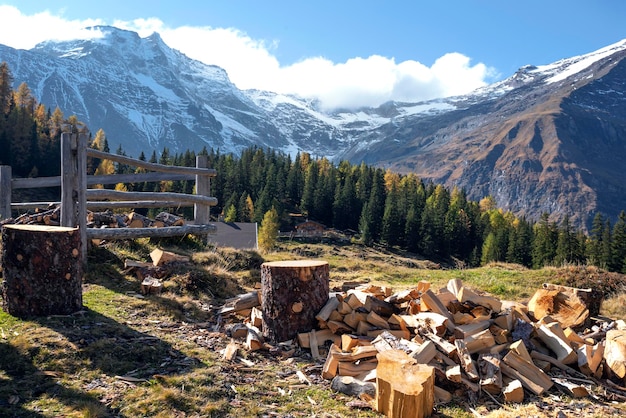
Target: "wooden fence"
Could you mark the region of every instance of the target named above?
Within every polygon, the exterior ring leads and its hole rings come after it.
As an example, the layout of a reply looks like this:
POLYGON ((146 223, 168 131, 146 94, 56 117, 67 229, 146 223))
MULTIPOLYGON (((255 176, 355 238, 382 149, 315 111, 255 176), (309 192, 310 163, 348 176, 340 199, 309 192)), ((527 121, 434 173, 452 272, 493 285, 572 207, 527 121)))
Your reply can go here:
POLYGON ((13 210, 42 208, 54 204, 59 204, 61 208, 60 226, 79 227, 84 255, 87 250, 87 239, 128 239, 144 237, 160 237, 179 236, 188 234, 205 235, 216 230, 215 226, 209 223, 210 207, 217 204, 217 199, 210 196, 210 178, 216 176, 216 170, 207 167, 207 156, 196 156, 196 167, 169 166, 147 162, 123 156, 111 154, 88 148, 87 134, 78 135, 63 133, 61 137, 61 176, 37 178, 12 178, 11 166, 0 166, 0 219, 10 218, 13 210), (177 207, 194 206, 194 223, 179 226, 156 228, 86 228, 87 210, 125 208, 177 207), (88 189, 88 185, 169 181, 176 180, 195 180, 196 194, 157 192, 127 192, 104 189, 88 189), (87 157, 110 160, 115 162, 145 169, 147 173, 87 176, 87 157), (12 190, 19 189, 55 187, 61 187, 61 202, 12 202, 11 198, 12 190))

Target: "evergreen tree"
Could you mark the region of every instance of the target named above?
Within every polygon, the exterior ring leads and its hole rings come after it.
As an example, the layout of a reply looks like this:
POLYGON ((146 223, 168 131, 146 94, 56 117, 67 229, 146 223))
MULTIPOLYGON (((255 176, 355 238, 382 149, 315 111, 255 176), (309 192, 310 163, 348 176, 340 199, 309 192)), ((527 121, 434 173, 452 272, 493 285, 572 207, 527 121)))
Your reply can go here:
POLYGON ((483 244, 481 255, 481 264, 485 265, 486 264, 493 261, 498 261, 499 257, 500 257, 498 244, 496 239, 496 235, 492 230, 487 236, 483 244))
POLYGON ((532 226, 526 219, 522 218, 523 219, 516 219, 512 226, 512 230, 509 236, 509 243, 507 253, 507 262, 516 263, 530 268, 532 265, 532 244, 533 240, 532 233, 532 226))
POLYGON ((549 222, 549 214, 543 213, 538 224, 535 225, 533 245, 532 256, 532 263, 534 268, 539 268, 551 264, 554 260, 556 252, 557 231, 553 223, 549 222))
POLYGON ((603 238, 603 234, 605 223, 605 219, 603 215, 598 212, 593 218, 591 231, 589 239, 589 244, 587 247, 588 252, 587 257, 590 264, 597 266, 601 265, 602 258, 603 238))
POLYGON ((576 248, 575 237, 571 227, 568 214, 565 215, 558 230, 558 236, 554 262, 558 266, 573 262, 575 260, 576 248))
POLYGON ((374 241, 373 231, 374 227, 374 221, 372 218, 372 212, 370 209, 369 204, 367 201, 363 206, 361 214, 359 218, 359 231, 361 235, 361 241, 366 245, 371 245, 374 241))
POLYGON ((609 219, 606 219, 602 233, 602 239, 600 257, 600 267, 605 269, 609 269, 612 263, 612 242, 611 223, 609 219))
MULTIPOLYGON (((0 65, 0 116, 4 116, 10 112, 10 108, 13 100, 12 88, 13 82, 13 77, 7 63, 3 61, 0 65)), ((2 122, 3 117, 0 117, 0 132, 3 127, 2 122)))
POLYGON ((613 271, 622 273, 626 272, 626 211, 621 211, 615 224, 613 227, 612 240, 612 262, 609 268, 613 271))
POLYGON ((405 220, 401 216, 399 206, 398 204, 399 198, 397 187, 394 181, 387 196, 384 209, 382 224, 382 233, 381 240, 389 246, 396 246, 402 244, 404 239, 404 234, 405 220))
POLYGON ((318 166, 316 161, 312 160, 308 166, 306 173, 300 206, 301 210, 304 215, 308 217, 314 209, 315 203, 314 201, 315 197, 315 191, 317 187, 318 177, 318 166))

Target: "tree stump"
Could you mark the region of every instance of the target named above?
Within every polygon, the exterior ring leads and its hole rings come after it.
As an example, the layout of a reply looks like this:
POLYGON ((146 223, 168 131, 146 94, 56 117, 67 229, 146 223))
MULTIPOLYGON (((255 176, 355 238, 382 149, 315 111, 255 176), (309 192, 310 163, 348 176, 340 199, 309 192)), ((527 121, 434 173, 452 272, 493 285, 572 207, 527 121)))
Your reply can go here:
POLYGON ((261 302, 263 317, 263 335, 267 340, 276 343, 294 338, 301 332, 308 332, 317 325, 316 315, 329 299, 329 266, 327 262, 312 260, 293 260, 263 263, 261 267, 261 302))
POLYGON ((9 314, 20 317, 42 316, 56 314, 65 315, 82 309, 82 287, 83 269, 80 234, 77 228, 34 225, 5 225, 2 229, 2 262, 4 281, 1 291, 3 299, 3 308, 9 314))

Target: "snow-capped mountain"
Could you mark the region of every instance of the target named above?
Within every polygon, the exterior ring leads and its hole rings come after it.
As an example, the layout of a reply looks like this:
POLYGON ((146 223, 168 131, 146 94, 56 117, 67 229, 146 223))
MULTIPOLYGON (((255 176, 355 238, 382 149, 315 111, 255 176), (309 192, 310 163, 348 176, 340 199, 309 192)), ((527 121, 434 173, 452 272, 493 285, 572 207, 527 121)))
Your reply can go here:
POLYGON ((74 114, 92 130, 105 129, 111 150, 121 146, 128 155, 138 156, 167 148, 172 152, 212 148, 235 153, 250 146, 270 147, 293 154, 300 151, 337 160, 344 159, 414 172, 426 180, 464 188, 474 200, 492 194, 500 206, 537 219, 542 212, 554 213, 556 219, 566 213, 581 225, 586 225, 597 210, 614 218, 626 205, 623 167, 626 162, 626 40, 585 55, 539 66, 525 66, 507 79, 465 95, 414 103, 389 102, 379 107, 324 112, 310 100, 263 91, 241 91, 234 86, 223 69, 198 62, 168 47, 157 34, 142 39, 135 33, 111 27, 97 27, 105 35, 100 39, 43 43, 30 50, 18 50, 0 45, 0 61, 7 61, 16 86, 25 81, 39 101, 52 109, 58 105, 66 116, 74 114))

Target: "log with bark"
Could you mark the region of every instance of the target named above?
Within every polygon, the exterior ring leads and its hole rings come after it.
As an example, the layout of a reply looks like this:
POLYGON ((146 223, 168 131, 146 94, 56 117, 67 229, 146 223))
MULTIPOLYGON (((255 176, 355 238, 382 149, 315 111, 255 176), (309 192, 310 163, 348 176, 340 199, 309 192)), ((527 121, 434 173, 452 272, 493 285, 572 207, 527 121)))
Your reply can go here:
POLYGON ((316 316, 329 299, 329 266, 327 262, 315 260, 292 260, 263 263, 261 267, 261 283, 263 322, 263 336, 269 341, 276 343, 292 339, 302 332, 308 332, 316 326, 317 322, 316 316))
POLYGON ((4 283, 2 290, 5 311, 15 316, 26 317, 59 314, 70 314, 82 309, 82 292, 83 266, 80 235, 77 228, 33 225, 5 225, 2 229, 2 260, 4 283))

